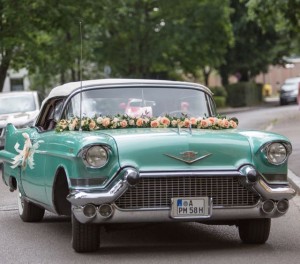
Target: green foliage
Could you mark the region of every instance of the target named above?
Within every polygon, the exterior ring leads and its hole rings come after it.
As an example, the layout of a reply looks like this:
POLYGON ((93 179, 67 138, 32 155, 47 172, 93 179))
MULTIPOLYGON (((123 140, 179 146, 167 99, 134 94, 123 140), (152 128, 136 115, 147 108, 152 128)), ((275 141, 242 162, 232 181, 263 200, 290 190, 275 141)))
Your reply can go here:
POLYGON ((219 69, 225 85, 230 74, 238 74, 240 81, 247 81, 262 71, 266 71, 269 64, 278 63, 288 50, 299 52, 300 0, 276 1, 254 0, 191 0, 187 1, 177 0, 162 1, 154 0, 103 0, 99 1, 89 0, 82 1, 66 0, 62 1, 30 0, 15 1, 11 0, 0 0, 0 91, 9 67, 16 70, 25 67, 30 71, 33 89, 43 90, 50 86, 65 82, 79 80, 82 74, 83 79, 110 77, 156 78, 165 79, 179 79, 186 75, 192 76, 193 80, 197 80, 201 74, 206 84, 211 71, 219 69), (81 54, 79 21, 82 21, 83 51, 83 60, 80 61, 81 54), (112 71, 104 73, 104 67, 112 71))
MULTIPOLYGON (((248 8, 244 1, 239 1, 231 0, 231 6, 234 11, 231 16, 231 22, 233 26, 234 32, 235 43, 233 47, 229 49, 225 56, 225 63, 219 68, 222 78, 223 85, 228 84, 228 76, 232 74, 237 76, 239 81, 248 81, 253 77, 262 72, 267 72, 269 64, 279 63, 278 62, 281 58, 285 54, 288 42, 276 29, 275 25, 271 23, 264 28, 261 27, 258 21, 254 20, 250 20, 248 13, 248 8)), ((262 1, 269 4, 272 1, 262 1)), ((266 16, 271 16, 267 13, 266 16)))
POLYGON ((300 0, 275 1, 257 0, 244 0, 244 2, 248 8, 249 20, 256 21, 263 30, 267 30, 268 27, 274 27, 277 33, 281 35, 286 44, 288 54, 283 55, 289 55, 295 53, 300 53, 300 39, 299 35, 300 31, 300 0))
POLYGON ((262 86, 261 84, 257 84, 253 82, 238 82, 240 83, 231 84, 225 87, 228 93, 227 101, 228 105, 232 106, 233 107, 240 107, 257 105, 261 103, 262 101, 262 86))
POLYGON ((210 87, 210 90, 213 92, 214 96, 220 96, 227 97, 227 92, 225 88, 220 86, 216 86, 214 87, 210 87))
POLYGON ((226 97, 224 96, 214 96, 214 100, 216 104, 217 109, 218 108, 222 108, 226 107, 226 97))

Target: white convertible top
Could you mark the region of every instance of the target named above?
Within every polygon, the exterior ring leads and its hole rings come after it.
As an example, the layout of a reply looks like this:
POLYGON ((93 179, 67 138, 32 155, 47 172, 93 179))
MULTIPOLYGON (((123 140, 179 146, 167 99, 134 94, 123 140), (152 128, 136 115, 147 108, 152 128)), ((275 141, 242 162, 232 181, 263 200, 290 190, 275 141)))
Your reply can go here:
MULTIPOLYGON (((136 79, 100 79, 96 80, 90 80, 82 81, 82 89, 91 86, 106 86, 104 85, 112 86, 116 85, 117 86, 128 85, 132 84, 133 85, 153 85, 158 86, 158 85, 191 87, 200 89, 205 91, 211 94, 211 91, 206 87, 202 85, 194 83, 186 82, 172 81, 158 80, 136 79)), ((67 96, 77 89, 81 88, 81 81, 77 82, 72 82, 61 85, 53 88, 46 99, 47 100, 54 97, 63 96, 67 96)))

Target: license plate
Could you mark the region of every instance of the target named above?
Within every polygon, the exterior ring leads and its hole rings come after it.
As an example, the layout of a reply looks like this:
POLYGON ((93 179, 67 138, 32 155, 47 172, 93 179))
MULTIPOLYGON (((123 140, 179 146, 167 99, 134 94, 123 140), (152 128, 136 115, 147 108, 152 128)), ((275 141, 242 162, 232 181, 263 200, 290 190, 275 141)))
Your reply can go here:
POLYGON ((172 198, 172 202, 171 215, 174 218, 206 218, 210 216, 211 214, 211 200, 207 197, 181 197, 177 198, 172 198))

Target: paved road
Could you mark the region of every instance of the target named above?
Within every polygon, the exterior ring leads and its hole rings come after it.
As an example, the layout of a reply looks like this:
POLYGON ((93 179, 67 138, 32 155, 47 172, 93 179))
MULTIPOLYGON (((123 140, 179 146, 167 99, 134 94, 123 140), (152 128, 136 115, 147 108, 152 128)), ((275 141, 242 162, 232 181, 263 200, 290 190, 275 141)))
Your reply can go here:
POLYGON ((208 226, 195 223, 187 224, 157 224, 145 226, 132 226, 128 229, 117 229, 109 231, 102 230, 102 243, 100 252, 88 254, 77 254, 71 249, 70 240, 71 226, 68 218, 57 217, 48 213, 42 223, 23 223, 19 218, 15 202, 15 195, 8 192, 1 184, 0 189, 0 231, 1 235, 0 246, 0 263, 106 263, 115 264, 168 263, 199 263, 246 264, 254 263, 275 264, 289 263, 294 264, 299 263, 300 237, 299 233, 300 227, 300 196, 296 197, 291 203, 290 211, 283 217, 273 220, 270 237, 266 245, 245 245, 240 242, 236 227, 232 226, 208 226))

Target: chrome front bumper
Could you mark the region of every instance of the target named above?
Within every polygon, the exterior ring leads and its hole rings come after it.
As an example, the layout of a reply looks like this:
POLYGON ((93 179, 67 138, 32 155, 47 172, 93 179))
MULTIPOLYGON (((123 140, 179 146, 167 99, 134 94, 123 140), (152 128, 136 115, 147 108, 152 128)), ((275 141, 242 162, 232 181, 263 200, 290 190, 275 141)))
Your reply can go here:
MULTIPOLYGON (((119 223, 142 222, 154 222, 179 221, 171 217, 171 208, 148 209, 126 210, 118 208, 114 202, 130 188, 132 187, 132 177, 129 176, 136 171, 131 168, 125 168, 114 181, 110 183, 106 189, 96 191, 74 190, 69 194, 67 198, 72 205, 72 210, 76 218, 82 223, 119 223), (99 205, 107 204, 111 206, 112 212, 111 216, 107 218, 100 215, 99 210, 99 205), (91 204, 95 205, 96 212, 93 216, 89 217, 84 213, 84 208, 86 204, 91 204)), ((255 206, 237 207, 217 207, 211 208, 211 216, 204 218, 188 218, 180 219, 180 221, 199 221, 204 222, 208 220, 232 220, 252 218, 278 217, 282 215, 287 211, 281 213, 277 206, 278 201, 287 201, 291 199, 296 195, 296 191, 288 185, 277 187, 272 187, 266 183, 260 176, 255 182, 249 182, 243 172, 232 171, 230 172, 203 172, 203 175, 211 174, 214 175, 218 174, 225 177, 234 174, 243 178, 245 186, 249 187, 261 197, 255 206), (266 213, 262 208, 264 201, 272 201, 275 209, 270 212, 266 213)), ((201 172, 190 172, 191 175, 201 175, 201 172)), ((149 172, 146 176, 149 176, 149 172)))

